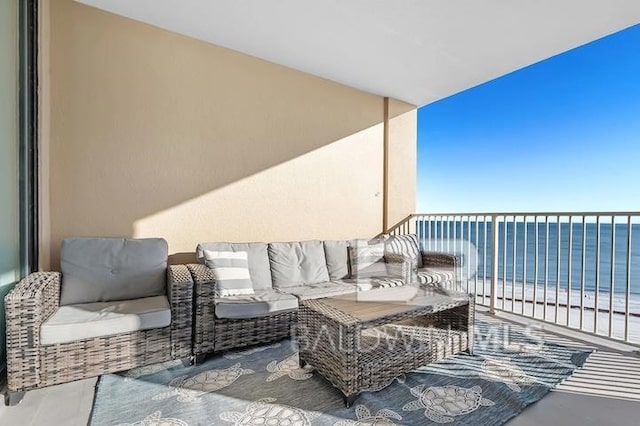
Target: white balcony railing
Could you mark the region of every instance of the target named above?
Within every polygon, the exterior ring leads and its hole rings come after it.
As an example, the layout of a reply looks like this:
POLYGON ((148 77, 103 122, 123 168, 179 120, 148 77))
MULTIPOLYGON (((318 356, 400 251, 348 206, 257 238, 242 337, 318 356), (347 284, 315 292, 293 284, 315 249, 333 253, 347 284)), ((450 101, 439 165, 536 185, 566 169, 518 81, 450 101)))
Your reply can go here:
POLYGON ((454 254, 459 257, 458 276, 461 289, 475 295, 477 304, 488 306, 491 311, 502 310, 637 345, 640 344, 640 212, 561 212, 547 213, 533 212, 529 213, 491 213, 413 214, 388 231, 392 234, 416 233, 423 249, 454 254))

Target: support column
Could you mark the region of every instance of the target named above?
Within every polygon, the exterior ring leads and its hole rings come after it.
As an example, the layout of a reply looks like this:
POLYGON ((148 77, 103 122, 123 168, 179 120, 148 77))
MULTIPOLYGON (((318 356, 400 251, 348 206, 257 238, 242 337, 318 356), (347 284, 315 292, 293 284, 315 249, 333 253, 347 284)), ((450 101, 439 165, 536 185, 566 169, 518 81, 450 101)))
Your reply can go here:
POLYGON ((382 231, 383 233, 387 232, 389 225, 388 221, 389 217, 389 115, 389 98, 385 97, 383 101, 383 198, 382 231))
POLYGON ((49 169, 51 124, 50 119, 50 70, 51 66, 50 59, 50 41, 51 37, 50 26, 50 0, 39 0, 38 38, 39 42, 38 51, 38 158, 38 173, 39 217, 38 221, 39 241, 38 270, 47 271, 51 270, 50 257, 51 253, 50 212, 50 178, 49 169))

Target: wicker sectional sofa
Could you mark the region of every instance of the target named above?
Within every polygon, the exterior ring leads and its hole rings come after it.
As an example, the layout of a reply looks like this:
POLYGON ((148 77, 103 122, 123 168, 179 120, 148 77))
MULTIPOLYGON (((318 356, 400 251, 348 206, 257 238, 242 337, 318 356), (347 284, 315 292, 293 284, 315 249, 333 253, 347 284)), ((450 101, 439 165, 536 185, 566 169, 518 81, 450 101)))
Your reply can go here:
POLYGON ((210 353, 275 341, 291 336, 297 323, 298 306, 301 301, 402 285, 411 282, 450 287, 456 283, 456 257, 447 254, 419 251, 415 234, 386 238, 383 257, 372 263, 366 255, 370 241, 363 240, 278 242, 270 243, 200 243, 196 250, 199 263, 186 265, 167 265, 168 244, 163 239, 73 238, 62 241, 61 272, 37 272, 25 277, 5 298, 8 391, 4 402, 13 406, 30 390, 175 359, 192 362, 210 353), (251 283, 250 294, 221 295, 221 281, 207 264, 207 251, 227 253, 242 253, 247 264, 245 268, 251 283))
MULTIPOLYGON (((439 286, 452 287, 456 280, 456 257, 447 254, 432 252, 420 252, 415 235, 395 237, 400 249, 385 254, 386 274, 363 274, 358 268, 355 254, 360 240, 320 241, 303 241, 283 243, 232 243, 216 242, 199 244, 195 252, 199 263, 186 265, 192 275, 195 289, 194 295, 193 352, 197 360, 210 353, 275 341, 290 336, 296 324, 299 301, 370 290, 382 287, 402 285, 410 281, 439 286), (254 294, 228 296, 221 296, 217 288, 215 274, 205 263, 205 251, 232 252, 248 252, 248 267, 254 289, 254 294), (407 253, 407 242, 412 248, 407 253)), ((393 243, 385 246, 393 249, 393 243)))

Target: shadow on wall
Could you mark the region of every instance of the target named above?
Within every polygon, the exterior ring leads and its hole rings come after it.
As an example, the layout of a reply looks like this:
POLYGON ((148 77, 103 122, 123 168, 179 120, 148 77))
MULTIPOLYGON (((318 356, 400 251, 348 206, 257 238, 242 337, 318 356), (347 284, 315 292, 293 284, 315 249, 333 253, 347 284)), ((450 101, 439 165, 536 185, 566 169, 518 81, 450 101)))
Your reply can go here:
POLYGON ((168 263, 176 265, 185 264, 197 263, 196 255, 194 251, 190 252, 182 252, 170 254, 168 258, 168 263))
POLYGON ((356 236, 370 236, 380 231, 382 210, 382 157, 381 124, 370 128, 241 179, 151 215, 134 221, 133 235, 137 237, 163 235, 170 243, 170 251, 191 252, 198 241, 232 241, 253 240, 268 241, 325 238, 352 238, 356 236))
MULTIPOLYGON (((381 212, 383 98, 277 65, 66 0, 51 3, 51 118, 52 126, 50 171, 51 193, 51 266, 57 270, 60 240, 67 236, 163 236, 170 242, 170 252, 189 252, 203 239, 272 239, 277 235, 286 238, 345 236, 349 227, 359 232, 379 225, 381 212)), ((394 101, 393 116, 415 110, 413 106, 394 101)))

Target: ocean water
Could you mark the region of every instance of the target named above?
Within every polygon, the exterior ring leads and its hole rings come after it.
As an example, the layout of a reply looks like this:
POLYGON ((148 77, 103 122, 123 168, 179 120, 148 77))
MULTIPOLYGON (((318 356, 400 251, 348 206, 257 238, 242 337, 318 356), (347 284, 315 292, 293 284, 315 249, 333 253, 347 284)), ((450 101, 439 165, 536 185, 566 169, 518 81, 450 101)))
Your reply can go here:
MULTIPOLYGON (((584 234, 582 223, 571 223, 572 252, 569 260, 569 242, 570 224, 563 222, 538 223, 537 248, 535 242, 535 224, 531 222, 498 222, 498 261, 499 279, 506 278, 507 282, 514 280, 520 284, 526 276, 526 283, 534 285, 535 254, 537 249, 538 263, 538 285, 545 283, 545 258, 548 258, 547 285, 555 287, 557 282, 562 290, 569 286, 568 273, 571 270, 571 290, 580 290, 584 278, 584 291, 596 291, 596 273, 599 277, 598 293, 626 294, 628 281, 630 293, 640 295, 640 224, 631 224, 631 252, 629 257, 627 245, 629 228, 627 224, 601 223, 599 231, 596 223, 587 223, 584 234), (585 248, 584 275, 582 262, 583 240, 585 248), (627 263, 629 263, 630 276, 627 280, 627 263), (548 251, 545 257, 545 250, 548 235, 548 251), (524 244, 525 232, 527 237, 526 249, 524 244), (515 241, 515 270, 513 265, 515 241), (526 250, 526 266, 523 258, 526 250), (598 259, 597 247, 601 248, 598 259), (506 258, 505 253, 505 231, 506 235, 506 258), (612 279, 612 265, 614 269, 612 279)), ((491 273, 491 222, 478 222, 476 231, 476 221, 444 221, 433 221, 417 221, 418 236, 425 249, 459 253, 465 260, 469 257, 468 249, 454 240, 453 235, 459 240, 471 241, 478 252, 476 272, 482 277, 485 269, 488 278, 491 273), (484 265, 485 251, 487 261, 484 265)))

